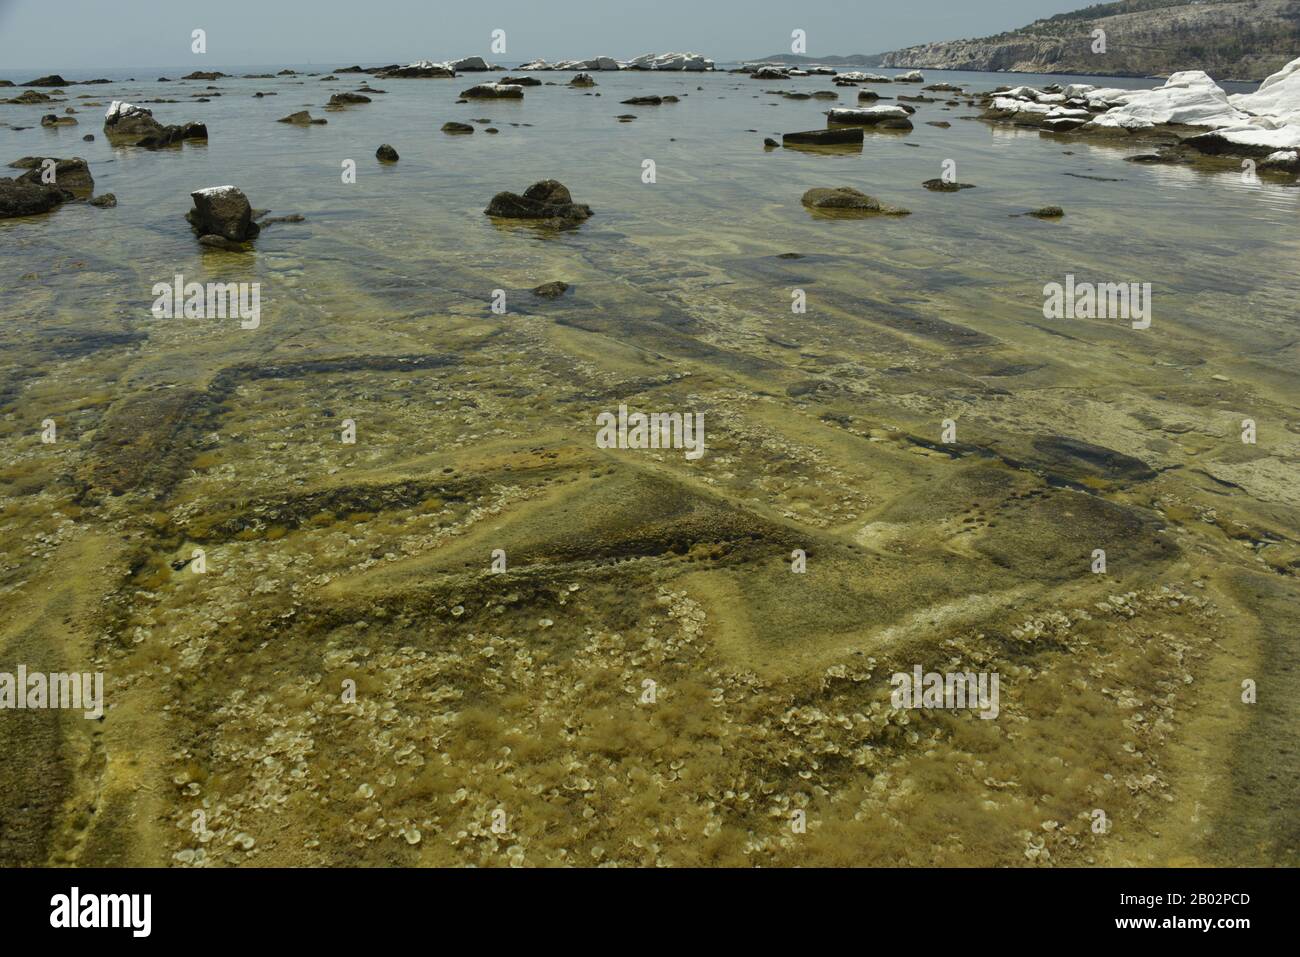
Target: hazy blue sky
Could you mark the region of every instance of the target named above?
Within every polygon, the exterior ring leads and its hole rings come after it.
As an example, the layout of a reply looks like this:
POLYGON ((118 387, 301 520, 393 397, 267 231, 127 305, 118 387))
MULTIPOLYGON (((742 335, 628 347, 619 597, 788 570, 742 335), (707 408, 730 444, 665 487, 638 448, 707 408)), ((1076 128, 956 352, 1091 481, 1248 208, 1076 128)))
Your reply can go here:
POLYGON ((202 65, 189 49, 194 28, 207 30, 209 64, 229 66, 316 62, 324 66, 488 55, 491 31, 499 27, 507 32, 507 53, 494 58, 508 64, 539 56, 552 59, 610 55, 624 59, 644 52, 694 50, 718 60, 736 60, 789 50, 792 29, 807 30, 810 54, 874 53, 924 41, 992 34, 1048 15, 1088 5, 1088 0, 663 0, 341 0, 0 0, 0 72, 49 68, 77 73, 80 68, 202 65))

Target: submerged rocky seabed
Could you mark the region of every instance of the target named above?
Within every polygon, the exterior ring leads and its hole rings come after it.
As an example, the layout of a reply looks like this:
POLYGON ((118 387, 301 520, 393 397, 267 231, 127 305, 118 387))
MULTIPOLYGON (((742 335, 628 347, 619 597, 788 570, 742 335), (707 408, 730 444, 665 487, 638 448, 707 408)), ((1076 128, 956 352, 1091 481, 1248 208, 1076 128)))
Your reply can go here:
MULTIPOLYGON (((52 213, 0 223, 0 670, 104 671, 108 708, 103 722, 60 711, 0 711, 0 863, 99 865, 1068 865, 1296 863, 1298 527, 1294 172, 1278 167, 1253 183, 1184 155, 1183 134, 1159 118, 1133 135, 1176 159, 1128 164, 1135 148, 1099 132, 1032 129, 1054 109, 1140 113, 1141 96, 1038 84, 994 94, 999 78, 954 76, 948 90, 917 76, 697 73, 689 54, 646 73, 571 62, 600 76, 457 104, 465 62, 390 67, 383 90, 298 74, 114 83, 75 114, 115 119, 68 173, 95 177, 52 213), (890 675, 915 668, 1000 675, 999 714, 894 707, 890 675), (1046 319, 1044 288, 1067 278, 1153 284, 1149 329, 1115 318, 1046 319), (155 282, 260 282, 261 322, 153 317, 155 282), (708 450, 600 448, 597 417, 620 408, 701 415, 708 450), (765 152, 761 139, 826 126, 822 100, 843 98, 861 135, 765 152), (100 210, 75 201, 106 187, 121 204, 100 210), (327 112, 329 123, 275 122, 305 108, 327 112)), ((0 150, 69 163, 74 127, 19 129, 45 102, 0 106, 0 150)))

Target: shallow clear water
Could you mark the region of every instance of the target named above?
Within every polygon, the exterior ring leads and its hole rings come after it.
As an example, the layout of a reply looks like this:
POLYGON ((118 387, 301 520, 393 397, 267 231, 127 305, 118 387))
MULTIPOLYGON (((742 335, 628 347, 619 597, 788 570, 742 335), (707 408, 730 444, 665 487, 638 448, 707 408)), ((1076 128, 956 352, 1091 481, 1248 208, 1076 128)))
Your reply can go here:
MULTIPOLYGON (((83 156, 116 209, 69 204, 45 217, 0 223, 0 582, 5 660, 108 670, 111 710, 103 727, 33 713, 0 724, 0 748, 21 771, 0 800, 12 819, 0 863, 511 863, 679 863, 1295 863, 1295 755, 1285 747, 1300 697, 1287 676, 1249 713, 1233 706, 1242 675, 1295 675, 1293 639, 1280 628, 1296 605, 1299 426, 1294 298, 1300 189, 1281 181, 1123 161, 1139 151, 982 123, 975 106, 918 103, 911 133, 868 133, 860 154, 763 150, 763 137, 821 127, 830 101, 782 99, 765 91, 834 89, 828 77, 769 82, 730 75, 597 74, 596 97, 563 85, 528 88, 523 101, 454 102, 481 79, 376 80, 373 103, 325 111, 330 93, 360 87, 357 75, 71 86, 68 104, 0 107, 0 158, 83 156), (1002 672, 1005 722, 889 712, 889 673, 950 663, 1002 672), (700 461, 597 449, 593 416, 620 404, 704 413, 710 452, 700 461), (257 207, 306 221, 268 225, 246 254, 202 249, 184 219, 192 189, 232 183, 257 207), (152 286, 184 279, 261 282, 261 324, 151 318, 152 286), (1043 319, 1044 285, 1066 279, 1152 284, 1152 323, 1043 319), (551 177, 595 215, 564 233, 493 222, 482 212, 492 195, 551 177), (210 141, 155 152, 109 145, 100 124, 112 98, 149 106, 163 123, 206 122, 210 141), (806 189, 844 185, 912 210, 906 218, 826 219, 800 205, 806 189), (948 195, 922 189, 948 159, 971 189, 948 195), (1119 826, 1112 842, 1091 837, 1085 811, 1100 800, 1119 826), (194 807, 208 807, 218 839, 197 848, 187 829, 194 807), (80 126, 41 130, 39 116, 72 104, 80 126), (440 125, 479 118, 501 131, 448 137, 440 125), (483 829, 498 803, 512 809, 509 840, 483 829), (663 686, 661 709, 637 710, 645 676, 663 686), (808 841, 794 839, 785 823, 792 807, 809 810, 808 841), (303 108, 330 122, 306 129, 274 121, 303 108), (555 279, 574 287, 554 302, 528 291, 555 279), (619 103, 647 93, 682 97, 655 108, 619 103), (1067 211, 1054 223, 1018 215, 1051 203, 1067 211), (359 705, 337 703, 341 679, 358 680, 359 705), (510 574, 487 574, 496 548, 510 555, 510 574), (211 570, 196 576, 185 565, 201 545, 211 570), (357 421, 357 445, 337 441, 344 417, 357 421), (1109 551, 1108 575, 1089 571, 1093 549, 1109 551), (786 566, 795 547, 808 550, 806 576, 786 566), (35 438, 47 417, 61 430, 50 446, 35 438), (1239 440, 1246 417, 1259 422, 1258 445, 1239 440), (957 447, 939 444, 944 420, 957 422, 957 447), (381 142, 399 150, 396 166, 374 160, 381 142), (212 84, 223 96, 187 102, 212 84)), ((935 72, 926 76, 979 90, 1073 78, 935 72)), ((1077 78, 1105 86, 1157 82, 1077 78)))

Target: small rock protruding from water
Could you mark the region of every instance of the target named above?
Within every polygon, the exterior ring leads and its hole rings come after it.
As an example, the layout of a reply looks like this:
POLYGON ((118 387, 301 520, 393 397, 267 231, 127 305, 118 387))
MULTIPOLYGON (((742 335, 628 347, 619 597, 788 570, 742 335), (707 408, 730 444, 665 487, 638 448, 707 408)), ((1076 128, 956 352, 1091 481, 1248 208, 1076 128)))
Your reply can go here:
POLYGON ((485 215, 510 219, 549 220, 558 223, 578 223, 593 215, 589 205, 574 203, 567 187, 555 180, 544 180, 530 186, 522 196, 511 192, 500 192, 493 197, 485 211, 485 215))
POLYGON ((200 189, 191 194, 195 207, 188 212, 186 217, 198 235, 201 244, 227 249, 242 250, 242 244, 255 238, 261 229, 253 220, 251 205, 242 190, 232 185, 200 189))
POLYGON ((376 158, 383 162, 394 163, 399 160, 399 155, 395 149, 389 144, 382 144, 376 151, 376 158))
POLYGON ((852 126, 803 131, 783 134, 783 143, 787 145, 832 146, 861 145, 865 139, 862 127, 852 126))
POLYGON ((876 198, 849 187, 817 188, 808 190, 802 197, 802 205, 815 209, 845 213, 874 213, 895 216, 911 214, 909 210, 884 204, 876 198))
POLYGON ((347 106, 372 102, 371 98, 360 93, 348 92, 340 92, 332 95, 327 105, 332 108, 338 108, 347 106))
POLYGON ((939 192, 957 192, 964 189, 975 188, 974 184, 968 184, 956 182, 950 182, 937 177, 923 182, 922 186, 928 190, 939 192))
POLYGON ((309 112, 305 110, 298 111, 287 116, 281 118, 276 122, 298 125, 322 125, 327 124, 328 120, 321 118, 313 118, 309 112))

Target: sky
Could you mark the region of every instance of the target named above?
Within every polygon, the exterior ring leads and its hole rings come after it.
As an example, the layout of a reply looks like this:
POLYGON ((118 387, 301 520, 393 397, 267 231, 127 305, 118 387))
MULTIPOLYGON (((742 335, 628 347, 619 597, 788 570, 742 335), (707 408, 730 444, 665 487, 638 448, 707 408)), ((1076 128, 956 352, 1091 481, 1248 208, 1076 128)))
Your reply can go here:
POLYGON ((0 75, 32 68, 43 72, 157 66, 241 66, 315 63, 325 68, 478 55, 509 66, 538 56, 553 60, 606 55, 625 59, 645 52, 694 51, 719 61, 734 61, 790 51, 792 30, 806 31, 809 55, 876 53, 927 41, 989 35, 1026 24, 1037 18, 1089 5, 1090 0, 789 0, 479 0, 101 0, 0 0, 0 75), (190 52, 194 29, 206 30, 207 51, 205 60, 190 52), (490 48, 493 30, 505 30, 506 54, 493 55, 490 48))

